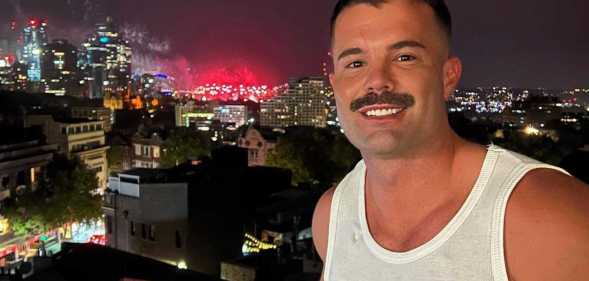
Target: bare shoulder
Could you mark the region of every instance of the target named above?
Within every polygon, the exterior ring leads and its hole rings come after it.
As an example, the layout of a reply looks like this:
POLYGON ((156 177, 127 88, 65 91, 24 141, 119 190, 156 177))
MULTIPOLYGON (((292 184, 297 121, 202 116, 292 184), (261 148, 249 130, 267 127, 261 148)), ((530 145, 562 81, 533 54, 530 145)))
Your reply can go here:
POLYGON ((505 225, 505 251, 507 267, 511 280, 523 281, 532 280, 584 280, 589 274, 589 241, 589 186, 574 178, 554 170, 546 169, 537 169, 527 174, 519 183, 510 198, 507 207, 505 225))
POLYGON ((329 228, 330 212, 332 199, 336 188, 332 187, 324 193, 318 201, 314 211, 312 222, 312 235, 314 244, 317 251, 324 262, 325 260, 327 249, 327 245, 329 228))

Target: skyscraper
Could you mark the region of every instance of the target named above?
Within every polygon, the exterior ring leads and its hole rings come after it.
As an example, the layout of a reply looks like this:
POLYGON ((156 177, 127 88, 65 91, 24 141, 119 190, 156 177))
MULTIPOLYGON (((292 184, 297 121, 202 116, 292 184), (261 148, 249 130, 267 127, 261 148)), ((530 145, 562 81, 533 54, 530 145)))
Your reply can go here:
POLYGON ((122 38, 111 18, 107 16, 106 23, 97 24, 95 32, 82 44, 82 53, 80 59, 80 65, 81 69, 84 73, 84 84, 87 84, 88 94, 89 98, 101 98, 105 96, 120 95, 128 90, 131 77, 131 57, 132 53, 128 42, 122 38))
POLYGON ((9 24, 3 26, 0 30, 0 34, 4 35, 0 39, 0 57, 5 59, 11 64, 18 60, 22 57, 22 37, 23 39, 22 29, 18 29, 17 22, 12 20, 9 24))
POLYGON ((76 48, 65 40, 55 40, 51 43, 46 45, 43 51, 42 60, 42 80, 45 85, 45 92, 60 95, 71 94, 77 82, 75 78, 77 70, 77 52, 76 48))
POLYGON ((46 30, 47 24, 44 20, 31 19, 28 23, 23 32, 23 43, 24 43, 22 55, 22 62, 27 64, 27 75, 30 82, 41 82, 41 57, 43 48, 48 42, 46 30))
POLYGON ((292 126, 301 126, 326 127, 327 123, 327 116, 328 112, 325 81, 323 77, 308 77, 299 79, 290 79, 287 87, 282 94, 276 96, 270 100, 261 102, 260 119, 260 125, 264 127, 274 127, 282 128, 292 126))

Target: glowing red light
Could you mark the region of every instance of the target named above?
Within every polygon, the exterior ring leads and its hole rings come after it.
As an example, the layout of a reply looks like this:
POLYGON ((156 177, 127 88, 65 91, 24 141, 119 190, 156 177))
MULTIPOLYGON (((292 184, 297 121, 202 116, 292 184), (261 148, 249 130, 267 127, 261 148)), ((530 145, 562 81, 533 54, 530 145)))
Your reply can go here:
POLYGON ((33 20, 35 19, 31 20, 30 20, 29 24, 30 22, 30 25, 35 26, 37 25, 37 20, 33 20))
POLYGON ((208 84, 219 84, 242 85, 256 85, 260 84, 255 74, 246 67, 234 67, 230 68, 224 67, 220 67, 218 68, 212 69, 199 76, 197 83, 201 85, 208 84))
POLYGON ((88 242, 89 243, 101 245, 106 245, 106 236, 104 235, 95 235, 91 236, 88 242))

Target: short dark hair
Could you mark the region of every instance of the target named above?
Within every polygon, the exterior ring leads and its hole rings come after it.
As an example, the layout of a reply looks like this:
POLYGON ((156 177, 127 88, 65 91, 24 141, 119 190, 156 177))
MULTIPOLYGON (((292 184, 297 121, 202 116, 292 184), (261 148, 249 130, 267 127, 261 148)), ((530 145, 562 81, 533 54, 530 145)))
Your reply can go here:
MULTIPOLYGON (((444 0, 418 0, 424 2, 430 6, 433 10, 439 22, 442 26, 450 40, 452 33, 452 20, 450 12, 444 0)), ((360 4, 368 4, 377 7, 384 3, 385 3, 389 0, 339 0, 335 6, 331 19, 331 37, 333 37, 334 31, 335 23, 338 17, 344 9, 350 6, 360 4)))

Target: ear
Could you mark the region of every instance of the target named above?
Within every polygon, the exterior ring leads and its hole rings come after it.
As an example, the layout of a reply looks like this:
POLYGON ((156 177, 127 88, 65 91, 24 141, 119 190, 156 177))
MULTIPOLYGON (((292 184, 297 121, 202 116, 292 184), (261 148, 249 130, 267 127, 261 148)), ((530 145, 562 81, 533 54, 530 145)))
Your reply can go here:
POLYGON ((332 87, 333 88, 334 88, 335 76, 333 72, 332 71, 329 75, 329 81, 332 87))
POLYGON ((462 75, 462 64, 459 58, 455 57, 450 57, 445 61, 443 69, 444 75, 443 79, 444 87, 444 100, 448 100, 449 96, 452 95, 457 87, 462 75))

